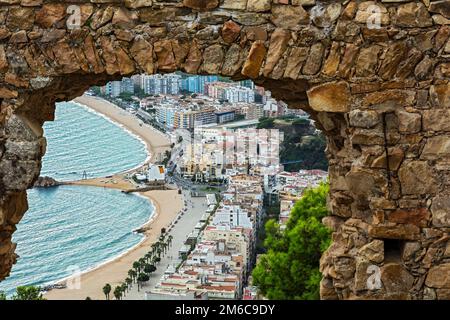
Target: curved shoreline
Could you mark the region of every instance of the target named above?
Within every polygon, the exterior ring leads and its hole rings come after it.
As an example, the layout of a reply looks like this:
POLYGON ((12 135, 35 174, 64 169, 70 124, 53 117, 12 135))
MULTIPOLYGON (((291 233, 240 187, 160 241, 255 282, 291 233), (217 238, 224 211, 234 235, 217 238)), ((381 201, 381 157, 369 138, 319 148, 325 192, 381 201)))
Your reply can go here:
MULTIPOLYGON (((129 135, 138 140, 145 147, 146 153, 146 159, 142 162, 134 167, 121 172, 119 172, 123 174, 135 171, 136 170, 151 162, 154 153, 151 145, 144 139, 133 131, 129 129, 121 123, 114 120, 102 113, 96 110, 94 104, 90 106, 76 101, 80 98, 77 98, 71 101, 72 103, 84 108, 90 112, 103 118, 109 122, 119 127, 129 135)), ((118 174, 117 172, 113 174, 118 174)), ((106 100, 103 101, 107 102, 106 100)))
MULTIPOLYGON (((178 209, 173 206, 177 197, 179 196, 175 190, 167 191, 150 191, 143 194, 154 201, 155 207, 155 211, 153 217, 144 226, 149 228, 143 233, 144 239, 135 246, 126 252, 114 258, 99 265, 95 268, 85 272, 81 273, 80 282, 81 285, 79 289, 54 289, 45 293, 44 298, 51 300, 83 300, 88 296, 92 299, 104 300, 104 296, 102 292, 102 287, 108 282, 113 288, 124 281, 127 276, 127 271, 132 268, 132 263, 145 255, 151 246, 158 238, 162 227, 168 227, 178 214, 178 209)), ((74 279, 72 275, 57 283, 59 283, 74 279)), ((179 200, 179 209, 183 206, 179 200)))
MULTIPOLYGON (((154 191, 139 192, 139 196, 143 196, 149 200, 154 209, 153 213, 147 222, 139 228, 144 229, 143 238, 139 243, 123 253, 81 273, 80 281, 81 289, 53 289, 45 294, 46 299, 84 299, 88 296, 93 299, 104 299, 102 288, 107 282, 114 286, 122 282, 127 276, 127 271, 132 267, 132 263, 142 257, 153 242, 157 241, 161 228, 167 228, 177 216, 182 207, 182 200, 177 190, 152 190, 154 191)), ((80 104, 98 113, 144 141, 147 150, 150 154, 150 158, 138 167, 121 173, 115 174, 110 178, 96 178, 85 180, 69 182, 68 184, 79 185, 85 185, 126 190, 134 187, 128 180, 124 179, 125 174, 138 170, 153 160, 158 151, 162 152, 170 148, 170 142, 158 131, 146 125, 145 127, 140 125, 140 120, 117 106, 103 99, 84 95, 74 100, 75 103, 80 104)), ((74 278, 69 276, 61 280, 54 282, 59 284, 74 278)))
MULTIPOLYGON (((94 271, 124 256, 141 245, 146 239, 145 234, 141 234, 141 238, 138 243, 134 244, 134 245, 123 252, 108 259, 104 261, 98 263, 80 272, 81 275, 94 271)), ((133 230, 144 228, 152 222, 154 218, 158 215, 156 207, 153 201, 150 197, 139 194, 135 195, 141 197, 149 202, 152 210, 149 219, 141 225, 134 229, 129 231, 133 233, 137 233, 133 230)), ((60 284, 74 277, 69 275, 54 281, 48 282, 42 285, 43 287, 56 284, 60 284)))
MULTIPOLYGON (((146 145, 147 151, 150 155, 150 159, 146 160, 144 164, 140 165, 141 167, 151 161, 154 161, 158 151, 162 151, 170 148, 170 141, 166 140, 169 139, 159 131, 146 124, 140 125, 142 121, 133 115, 130 114, 116 105, 104 99, 99 97, 84 95, 76 98, 72 101, 97 113, 101 116, 125 130, 129 132, 140 140, 146 145), (148 135, 152 135, 151 139, 148 135)), ((122 172, 123 173, 130 172, 132 169, 122 172)))

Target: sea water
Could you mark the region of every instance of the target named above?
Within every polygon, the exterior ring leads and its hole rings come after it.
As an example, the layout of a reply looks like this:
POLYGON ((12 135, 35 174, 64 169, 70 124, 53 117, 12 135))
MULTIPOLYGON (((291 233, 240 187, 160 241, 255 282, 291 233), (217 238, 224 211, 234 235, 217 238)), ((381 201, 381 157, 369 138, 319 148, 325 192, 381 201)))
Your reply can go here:
MULTIPOLYGON (((95 187, 67 186, 44 189, 32 189, 28 191, 29 208, 13 236, 13 241, 17 243, 16 253, 20 256, 9 277, 0 283, 0 289, 11 294, 18 285, 44 285, 57 281, 78 271, 86 271, 127 251, 142 240, 142 236, 132 231, 147 222, 155 210, 148 200, 140 196, 122 193, 117 190, 95 187)), ((45 125, 45 132, 48 142, 48 149, 43 161, 42 175, 48 175, 62 181, 80 179, 83 170, 91 177, 98 177, 128 170, 144 162, 147 156, 145 147, 140 140, 98 114, 74 103, 62 103, 57 106, 56 121, 45 125)))
POLYGON ((47 148, 42 167, 41 176, 49 176, 60 181, 78 180, 83 178, 84 171, 88 178, 97 177, 102 177, 132 169, 146 160, 147 154, 145 144, 135 136, 126 131, 121 127, 88 108, 75 103, 58 103, 54 122, 47 122, 44 127, 47 142, 47 148))

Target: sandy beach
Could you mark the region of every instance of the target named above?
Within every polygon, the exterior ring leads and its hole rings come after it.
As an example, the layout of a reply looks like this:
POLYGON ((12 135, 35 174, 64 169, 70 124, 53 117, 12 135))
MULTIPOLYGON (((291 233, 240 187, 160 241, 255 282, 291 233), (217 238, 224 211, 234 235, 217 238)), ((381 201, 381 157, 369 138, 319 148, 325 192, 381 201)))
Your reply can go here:
POLYGON ((84 95, 73 100, 73 101, 86 106, 94 110, 127 129, 129 131, 140 138, 145 144, 150 156, 147 162, 140 167, 129 171, 115 174, 108 178, 104 177, 80 180, 68 184, 85 185, 112 188, 124 190, 135 188, 125 177, 127 173, 136 171, 150 162, 155 161, 159 153, 164 154, 165 151, 170 149, 170 141, 165 135, 148 125, 144 124, 135 116, 129 113, 117 106, 101 98, 93 96, 84 95))
POLYGON ((148 150, 151 154, 151 158, 150 161, 154 161, 158 153, 162 153, 170 148, 170 142, 164 134, 148 125, 144 124, 135 116, 115 105, 101 98, 93 96, 84 95, 73 100, 73 101, 84 105, 94 110, 126 128, 128 130, 143 140, 146 145, 148 150))
MULTIPOLYGON (((155 205, 155 212, 150 220, 144 226, 144 238, 142 242, 121 256, 94 269, 81 275, 80 288, 72 289, 53 289, 45 294, 45 298, 51 300, 69 300, 84 299, 88 296, 92 299, 105 299, 101 289, 108 282, 113 288, 127 277, 128 270, 132 267, 132 263, 142 257, 149 251, 151 244, 157 240, 160 234, 161 228, 167 228, 175 218, 183 206, 182 198, 176 190, 154 190, 139 193, 148 198, 155 205)), ((140 125, 141 121, 134 116, 114 105, 102 99, 85 95, 74 100, 91 108, 123 126, 144 141, 151 156, 150 161, 154 159, 157 153, 170 149, 170 141, 161 133, 147 125, 140 125)), ((77 181, 71 184, 112 188, 126 190, 136 187, 125 178, 126 173, 119 173, 109 178, 99 178, 77 181)), ((61 283, 74 283, 72 278, 61 283)))

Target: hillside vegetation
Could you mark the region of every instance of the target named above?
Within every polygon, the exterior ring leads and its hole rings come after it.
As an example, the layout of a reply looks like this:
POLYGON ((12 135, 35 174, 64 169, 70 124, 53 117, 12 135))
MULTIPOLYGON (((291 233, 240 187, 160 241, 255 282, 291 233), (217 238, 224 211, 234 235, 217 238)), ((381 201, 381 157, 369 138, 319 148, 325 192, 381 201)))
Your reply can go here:
POLYGON ((285 165, 285 170, 291 172, 303 169, 309 170, 314 169, 328 170, 328 161, 325 154, 326 144, 325 138, 322 133, 317 133, 315 128, 309 119, 289 117, 282 117, 278 118, 261 118, 257 128, 262 129, 278 129, 284 133, 284 140, 281 145, 280 155, 280 159, 282 163, 293 161, 302 161, 285 165))

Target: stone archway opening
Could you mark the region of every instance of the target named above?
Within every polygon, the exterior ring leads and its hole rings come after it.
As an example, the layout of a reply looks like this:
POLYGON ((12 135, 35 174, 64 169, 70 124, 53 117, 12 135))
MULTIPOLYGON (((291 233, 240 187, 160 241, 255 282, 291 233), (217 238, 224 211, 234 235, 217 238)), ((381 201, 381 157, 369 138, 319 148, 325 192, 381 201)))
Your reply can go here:
POLYGON ((182 0, 165 3, 154 0, 98 1, 79 0, 71 2, 21 0, 0 5, 0 67, 2 84, 0 90, 0 279, 7 276, 15 259, 15 245, 10 241, 16 226, 27 209, 26 191, 38 176, 45 145, 42 129, 44 121, 53 120, 55 102, 72 100, 90 87, 137 73, 165 73, 179 70, 191 74, 218 74, 237 79, 248 78, 271 91, 276 98, 285 101, 292 108, 301 108, 308 111, 327 137, 331 194, 328 202, 331 214, 324 222, 334 230, 332 245, 321 259, 321 295, 323 299, 388 298, 417 299, 448 299, 450 290, 449 233, 450 224, 449 163, 448 109, 450 105, 450 16, 448 0, 425 2, 413 0, 400 4, 357 0, 333 2, 285 0, 182 0), (395 254, 401 258, 394 262, 385 260, 385 249, 393 249, 392 241, 403 242, 395 254))

